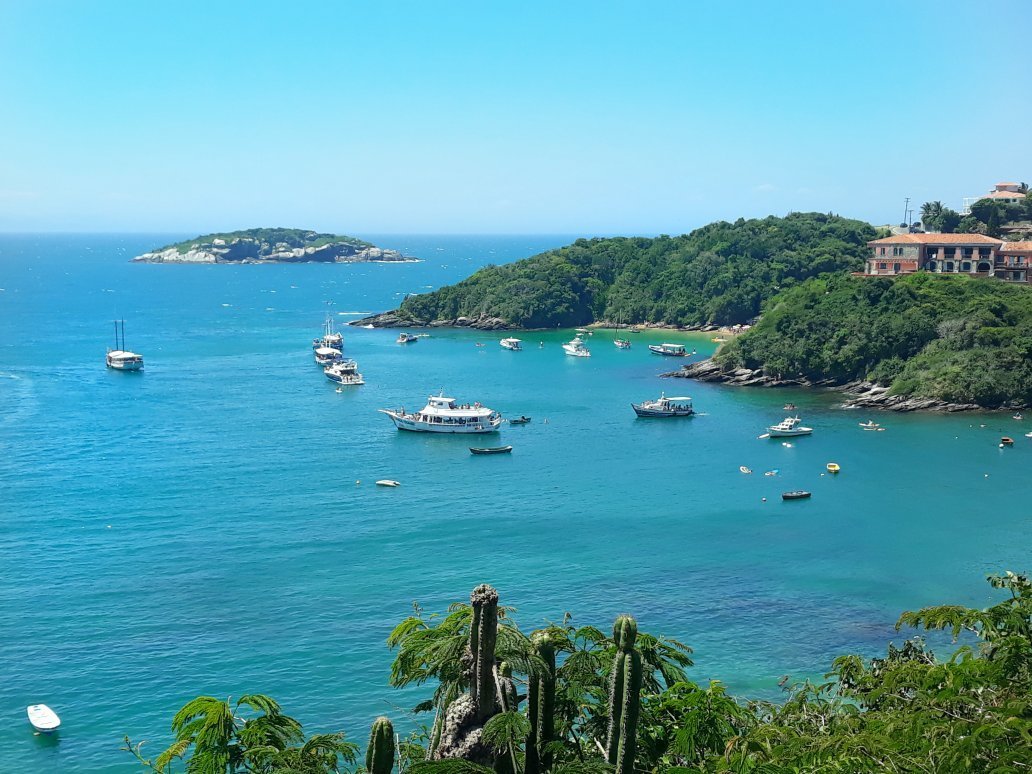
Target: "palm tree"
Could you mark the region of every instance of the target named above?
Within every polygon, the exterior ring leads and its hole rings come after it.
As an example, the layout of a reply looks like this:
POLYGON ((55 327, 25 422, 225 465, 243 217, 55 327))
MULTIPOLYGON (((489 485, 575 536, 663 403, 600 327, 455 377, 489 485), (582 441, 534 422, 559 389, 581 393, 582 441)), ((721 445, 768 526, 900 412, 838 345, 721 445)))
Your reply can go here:
POLYGON ((930 227, 935 230, 939 229, 942 216, 945 208, 941 201, 925 202, 921 208, 921 214, 922 222, 926 227, 930 227))
POLYGON ((142 742, 134 745, 127 736, 123 748, 156 774, 168 774, 175 759, 185 759, 187 772, 199 774, 232 774, 245 771, 260 774, 289 771, 293 774, 330 774, 337 771, 338 759, 353 764, 357 753, 357 745, 344 741, 343 733, 315 735, 306 741, 299 722, 281 712, 280 704, 269 697, 259 694, 249 694, 241 697, 235 704, 208 696, 199 696, 182 707, 172 720, 172 728, 177 740, 154 760, 144 759, 141 752, 142 742), (245 709, 260 713, 254 716, 244 716, 245 709))

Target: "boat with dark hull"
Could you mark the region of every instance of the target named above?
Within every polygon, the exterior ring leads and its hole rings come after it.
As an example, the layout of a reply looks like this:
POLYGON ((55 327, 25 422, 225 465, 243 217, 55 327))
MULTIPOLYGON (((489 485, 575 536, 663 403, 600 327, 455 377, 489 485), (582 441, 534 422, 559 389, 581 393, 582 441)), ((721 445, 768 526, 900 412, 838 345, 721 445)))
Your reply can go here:
POLYGON ((694 411, 691 397, 667 397, 662 393, 659 399, 644 401, 638 404, 631 404, 637 416, 644 418, 664 418, 694 416, 694 411))

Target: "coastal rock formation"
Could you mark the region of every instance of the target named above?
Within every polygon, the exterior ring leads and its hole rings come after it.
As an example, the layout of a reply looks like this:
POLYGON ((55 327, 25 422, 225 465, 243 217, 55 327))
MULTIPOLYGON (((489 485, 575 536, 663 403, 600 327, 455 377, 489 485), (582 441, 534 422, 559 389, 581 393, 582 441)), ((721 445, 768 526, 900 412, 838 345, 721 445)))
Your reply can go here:
POLYGON ((394 310, 352 321, 349 325, 362 326, 371 326, 377 328, 428 327, 463 327, 481 330, 513 330, 517 328, 501 318, 486 316, 478 318, 461 317, 447 320, 421 320, 405 315, 398 310, 394 310))
POLYGON ((788 378, 766 374, 762 369, 734 368, 725 367, 711 358, 686 365, 676 371, 662 374, 663 377, 688 378, 706 382, 715 382, 739 386, 784 387, 788 386, 823 387, 840 388, 848 398, 842 408, 875 408, 902 412, 921 411, 952 412, 978 410, 984 407, 968 403, 960 404, 929 398, 890 394, 889 388, 869 382, 838 383, 833 380, 813 381, 803 378, 788 378))
POLYGON ((298 263, 403 262, 416 260, 393 250, 384 249, 351 237, 294 229, 251 229, 245 231, 206 235, 137 256, 131 261, 143 263, 190 263, 199 264, 231 263, 240 264, 267 263, 298 263))

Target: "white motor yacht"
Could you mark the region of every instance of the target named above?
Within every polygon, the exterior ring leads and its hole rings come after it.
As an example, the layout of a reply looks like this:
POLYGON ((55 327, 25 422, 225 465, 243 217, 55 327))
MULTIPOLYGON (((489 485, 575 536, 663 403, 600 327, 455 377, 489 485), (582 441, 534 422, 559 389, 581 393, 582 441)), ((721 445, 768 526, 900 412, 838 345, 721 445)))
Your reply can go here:
POLYGON ((773 438, 799 436, 812 434, 813 430, 812 428, 802 426, 800 417, 788 417, 781 422, 773 426, 767 428, 767 436, 773 438))
POLYGON ((521 340, 516 338, 505 338, 500 341, 500 346, 512 351, 522 351, 521 340))
POLYGON ((358 365, 356 361, 352 359, 342 359, 327 366, 324 370, 324 374, 332 381, 340 385, 348 386, 365 384, 362 374, 358 372, 358 365))
POLYGON ((317 364, 325 367, 341 360, 343 356, 341 350, 329 347, 320 346, 314 350, 314 357, 317 364))
POLYGON ((125 371, 139 371, 144 369, 144 363, 142 355, 129 351, 125 348, 124 325, 124 320, 115 321, 115 349, 108 349, 106 356, 106 364, 108 368, 125 371))
POLYGON ((562 347, 566 354, 577 357, 590 357, 591 353, 584 343, 579 335, 569 342, 562 344, 562 347))
POLYGON ((398 410, 380 409, 380 412, 388 415, 398 429, 419 432, 452 433, 488 433, 497 431, 502 422, 500 413, 476 403, 460 405, 452 398, 442 395, 429 397, 427 405, 419 412, 409 413, 403 408, 398 410))

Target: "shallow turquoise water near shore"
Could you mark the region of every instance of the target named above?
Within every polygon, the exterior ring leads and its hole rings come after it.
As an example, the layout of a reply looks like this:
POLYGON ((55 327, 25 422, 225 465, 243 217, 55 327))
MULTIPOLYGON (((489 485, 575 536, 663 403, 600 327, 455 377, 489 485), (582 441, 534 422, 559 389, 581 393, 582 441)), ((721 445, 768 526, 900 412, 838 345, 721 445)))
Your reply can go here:
POLYGON ((346 353, 358 360, 368 384, 338 394, 312 362, 310 346, 328 307, 339 321, 395 306, 404 295, 459 280, 484 263, 506 261, 569 242, 571 237, 361 237, 427 259, 421 264, 313 266, 134 266, 127 258, 176 236, 0 236, 0 716, 0 771, 135 771, 119 745, 124 733, 161 749, 173 711, 196 694, 271 693, 311 731, 344 729, 361 742, 373 717, 416 702, 386 686, 390 658, 383 639, 416 601, 438 611, 482 581, 494 583, 526 629, 571 611, 577 621, 605 626, 620 612, 633 612, 644 630, 671 635, 695 647, 694 680, 723 679, 734 692, 775 696, 780 675, 823 673, 834 654, 882 651, 900 610, 940 602, 988 603, 987 571, 1028 569, 1030 424, 1002 415, 875 415, 887 432, 863 432, 834 393, 737 389, 656 378, 678 362, 648 354, 645 344, 678 338, 707 354, 711 336, 641 332, 629 351, 617 351, 607 330, 591 336, 592 359, 566 358, 559 347, 570 332, 526 333, 523 353, 500 349, 501 333, 444 330, 405 348, 394 343, 396 332, 345 328, 346 353), (439 389, 534 421, 500 433, 512 456, 471 458, 468 439, 397 433, 377 407, 417 407, 439 389), (694 396, 700 417, 677 422, 636 420, 628 403, 663 391, 694 396), (147 357, 145 375, 113 373, 102 367, 113 317, 127 318, 127 344, 147 357), (817 432, 788 448, 758 436, 791 399, 817 432), (26 704, 44 700, 63 716, 57 739, 34 738, 23 716, 26 704), (814 491, 808 502, 781 503, 780 492, 798 487, 814 491), (400 479, 399 489, 377 489, 374 479, 400 479), (821 474, 832 459, 844 468, 838 477, 821 474), (998 449, 1000 435, 1016 437, 1014 449, 998 449))

